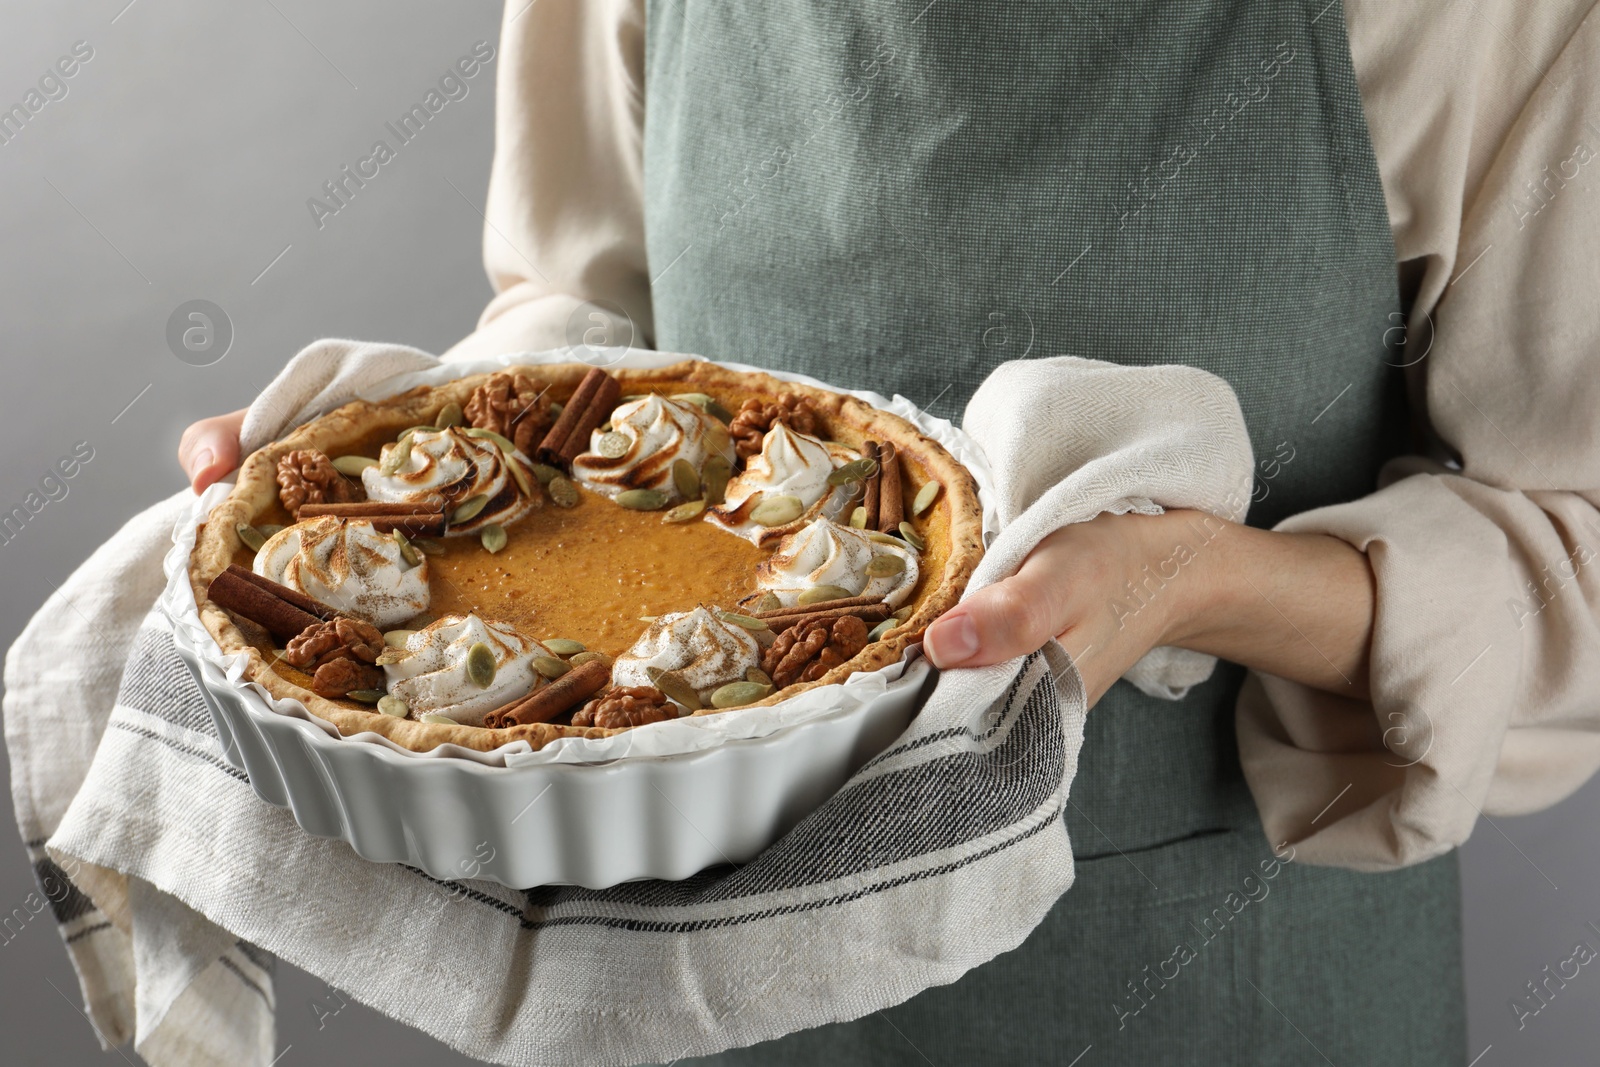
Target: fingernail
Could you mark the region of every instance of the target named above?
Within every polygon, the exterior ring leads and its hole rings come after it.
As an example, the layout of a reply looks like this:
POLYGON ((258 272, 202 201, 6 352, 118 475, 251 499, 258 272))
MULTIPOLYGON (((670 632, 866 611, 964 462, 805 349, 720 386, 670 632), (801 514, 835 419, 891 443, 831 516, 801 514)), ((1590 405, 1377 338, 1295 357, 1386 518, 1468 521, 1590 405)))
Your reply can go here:
POLYGON ((209 467, 214 461, 214 452, 208 447, 195 454, 190 463, 188 472, 192 480, 209 467))
POLYGON ((938 667, 943 667, 958 665, 975 655, 980 645, 975 621, 968 615, 963 614, 937 621, 929 630, 926 641, 928 653, 938 667))

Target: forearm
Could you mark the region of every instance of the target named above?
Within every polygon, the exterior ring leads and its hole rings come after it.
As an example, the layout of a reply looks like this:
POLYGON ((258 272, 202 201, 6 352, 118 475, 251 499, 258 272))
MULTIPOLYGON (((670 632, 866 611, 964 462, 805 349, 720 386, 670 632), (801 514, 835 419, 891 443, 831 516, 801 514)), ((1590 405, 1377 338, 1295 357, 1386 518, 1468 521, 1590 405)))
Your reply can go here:
POLYGON ((1154 520, 1165 525, 1167 538, 1193 547, 1193 556, 1173 582, 1176 598, 1165 643, 1210 654, 1268 673, 1341 695, 1364 699, 1368 694, 1370 645, 1374 604, 1374 579, 1366 555, 1343 541, 1327 535, 1274 532, 1226 522, 1191 511, 1173 511, 1154 520), (1210 537, 1196 545, 1200 528, 1210 537))

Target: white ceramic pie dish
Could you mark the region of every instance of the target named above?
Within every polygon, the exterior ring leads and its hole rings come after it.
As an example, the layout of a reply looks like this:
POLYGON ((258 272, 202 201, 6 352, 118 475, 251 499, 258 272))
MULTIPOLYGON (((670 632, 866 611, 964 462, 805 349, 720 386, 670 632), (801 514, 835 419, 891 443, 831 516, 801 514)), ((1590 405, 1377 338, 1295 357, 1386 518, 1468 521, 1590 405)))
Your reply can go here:
MULTIPOLYGON (((915 649, 902 661, 766 708, 654 724, 601 740, 563 739, 535 753, 522 741, 485 754, 447 745, 427 753, 412 752, 371 733, 343 737, 295 700, 282 700, 242 677, 242 657, 224 655, 200 620, 186 572, 197 527, 227 486, 216 486, 197 501, 192 515, 178 526, 165 565, 168 583, 160 603, 173 624, 175 644, 206 699, 227 759, 246 773, 258 797, 289 810, 307 833, 344 840, 367 860, 407 863, 443 880, 486 878, 514 888, 559 883, 601 888, 640 878, 682 879, 715 864, 747 862, 838 790, 855 770, 891 744, 913 717, 934 671, 915 649)), ((948 423, 916 411, 904 399, 855 394, 910 418, 969 465, 984 497, 986 529, 992 530, 988 470, 976 445, 948 423)), ((413 386, 515 365, 568 360, 570 353, 521 354, 398 377, 362 393, 370 399, 394 394, 413 386)), ((677 362, 683 355, 629 352, 621 366, 677 362)))
POLYGON ((272 711, 258 694, 228 683, 179 630, 176 645, 204 692, 227 759, 246 773, 258 797, 291 810, 300 827, 313 834, 344 840, 367 860, 410 864, 441 880, 484 878, 517 888, 556 883, 601 888, 640 878, 682 879, 718 863, 745 863, 829 798, 859 766, 888 746, 910 723, 931 670, 919 659, 876 699, 757 738, 736 740, 684 755, 624 758, 601 763, 552 763, 519 767, 495 767, 460 758, 417 759, 385 747, 332 737, 311 721, 272 711))

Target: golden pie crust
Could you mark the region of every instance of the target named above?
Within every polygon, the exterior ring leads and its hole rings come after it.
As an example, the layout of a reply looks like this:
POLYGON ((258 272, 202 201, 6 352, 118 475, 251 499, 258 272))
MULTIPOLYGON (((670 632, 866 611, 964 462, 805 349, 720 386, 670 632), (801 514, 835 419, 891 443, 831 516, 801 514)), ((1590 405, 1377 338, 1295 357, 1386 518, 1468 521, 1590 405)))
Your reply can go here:
MULTIPOLYGON (((408 427, 430 422, 451 401, 463 405, 488 374, 418 388, 381 402, 354 401, 308 423, 249 456, 240 467, 235 487, 199 528, 189 573, 202 622, 224 651, 248 657, 244 675, 278 697, 300 700, 312 714, 335 725, 343 736, 370 730, 419 753, 447 743, 485 752, 519 739, 537 749, 561 737, 605 737, 622 730, 543 723, 496 729, 415 721, 382 714, 354 701, 325 699, 309 690, 309 677, 276 660, 272 639, 248 620, 242 624, 206 596, 210 581, 233 562, 249 567, 253 556, 236 535, 236 525, 292 522, 280 505, 275 475, 278 458, 295 449, 317 449, 329 455, 377 454, 378 446, 408 427)), ((857 450, 866 439, 893 442, 902 458, 906 513, 919 488, 934 479, 943 485, 935 503, 916 522, 926 545, 910 618, 814 682, 794 684, 749 707, 774 703, 816 686, 838 683, 853 672, 875 670, 897 661, 933 620, 958 602, 983 551, 981 507, 973 477, 944 448, 905 420, 851 397, 758 373, 738 372, 700 361, 687 361, 656 369, 613 369, 624 393, 706 393, 734 411, 749 397, 770 401, 787 394, 805 394, 825 420, 829 437, 857 450)), ((707 553, 749 554, 750 571, 738 588, 754 589, 754 562, 770 554, 707 522, 664 525, 657 513, 625 513, 632 527, 600 529, 610 513, 626 511, 586 490, 578 507, 560 510, 549 502, 507 529, 514 536, 526 526, 538 527, 540 515, 567 525, 537 544, 539 573, 518 584, 515 574, 467 555, 466 541, 485 560, 494 560, 469 537, 449 538, 464 571, 452 569, 451 557, 430 558, 430 585, 436 593, 428 615, 444 614, 456 594, 513 597, 551 581, 574 603, 615 598, 604 576, 585 571, 576 576, 590 590, 564 587, 559 554, 578 560, 616 550, 613 539, 626 539, 629 559, 644 559, 647 576, 665 559, 679 575, 705 575, 708 582, 741 581, 731 564, 707 553), (718 540, 685 547, 672 539, 698 527, 718 540), (585 520, 589 523, 590 545, 583 544, 585 520), (440 586, 449 590, 441 610, 440 586), (584 521, 571 518, 588 508, 584 521)), ((580 363, 510 367, 550 384, 549 396, 564 402, 590 367, 580 363)), ((625 630, 627 647, 647 623, 607 615, 606 626, 613 648, 625 630)), ((529 636, 570 637, 600 648, 589 634, 533 632, 529 636)), ((646 590, 657 599, 673 590, 646 590)), ((726 714, 730 711, 708 709, 694 714, 726 714)), ((670 608, 689 611, 693 601, 670 608)))

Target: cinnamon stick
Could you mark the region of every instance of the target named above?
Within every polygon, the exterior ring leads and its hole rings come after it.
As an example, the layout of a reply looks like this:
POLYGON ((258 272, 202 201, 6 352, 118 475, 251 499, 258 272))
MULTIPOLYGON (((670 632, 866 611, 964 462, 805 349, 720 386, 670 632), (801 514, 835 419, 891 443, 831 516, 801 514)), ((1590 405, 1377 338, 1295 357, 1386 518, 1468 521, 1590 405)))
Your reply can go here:
POLYGON ((871 596, 857 596, 818 602, 813 604, 784 607, 750 613, 752 617, 765 620, 787 617, 792 615, 812 613, 819 610, 861 606, 880 603, 883 598, 871 596))
POLYGON ((596 659, 580 664, 524 698, 490 712, 485 716, 484 727, 493 729, 546 722, 593 696, 610 681, 611 669, 603 660, 596 659))
POLYGON ((307 503, 302 505, 298 513, 301 519, 330 515, 352 518, 363 518, 373 516, 416 515, 429 515, 442 513, 443 509, 441 503, 431 502, 410 503, 406 502, 361 501, 339 503, 335 502, 307 503))
POLYGON ((299 607, 274 591, 243 578, 231 567, 216 576, 208 586, 207 595, 214 603, 235 614, 261 625, 277 638, 292 637, 324 620, 299 607))
POLYGON ((299 516, 302 520, 317 517, 335 517, 370 522, 377 533, 390 533, 397 528, 408 537, 439 536, 444 533, 447 521, 444 511, 437 504, 381 504, 377 502, 362 502, 349 504, 306 504, 300 509, 299 516))
POLYGON ((878 470, 865 480, 863 506, 865 510, 865 518, 864 529, 877 530, 880 507, 881 465, 879 444, 870 440, 864 443, 862 451, 863 458, 869 458, 878 463, 878 470))
POLYGON ((289 603, 325 621, 335 618, 339 612, 305 594, 260 575, 249 569, 235 564, 230 564, 226 570, 289 603))
POLYGON ((580 454, 587 450, 591 432, 607 421, 620 396, 620 382, 601 371, 603 376, 598 391, 591 400, 589 406, 561 449, 560 458, 567 466, 580 454))
POLYGON ((537 460, 549 464, 567 464, 585 449, 589 434, 604 422, 620 395, 620 383, 600 368, 591 368, 568 399, 559 418, 547 433, 537 450, 537 460))
POLYGON ((800 623, 816 620, 832 621, 845 616, 856 616, 871 625, 890 617, 892 610, 888 605, 882 602, 877 603, 808 611, 791 615, 765 619, 771 631, 780 633, 800 623))
POLYGON ((900 466, 896 447, 891 443, 885 442, 879 451, 879 494, 878 511, 879 521, 876 527, 880 532, 898 534, 900 525, 904 518, 904 508, 900 466))

